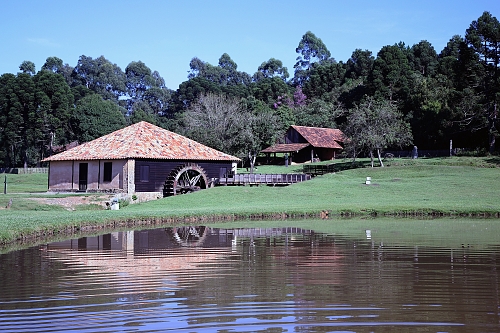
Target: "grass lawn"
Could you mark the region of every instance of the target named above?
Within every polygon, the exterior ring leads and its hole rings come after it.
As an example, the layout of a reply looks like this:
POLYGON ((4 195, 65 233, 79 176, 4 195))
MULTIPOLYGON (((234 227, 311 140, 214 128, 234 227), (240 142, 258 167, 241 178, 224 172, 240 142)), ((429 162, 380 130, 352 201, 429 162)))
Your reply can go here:
MULTIPOLYGON (((455 157, 435 159, 396 159, 387 163, 386 168, 372 168, 366 167, 351 169, 350 161, 336 160, 335 165, 339 172, 316 177, 310 181, 285 187, 250 186, 232 187, 219 187, 190 194, 162 199, 145 203, 129 205, 117 211, 103 210, 82 210, 70 211, 37 203, 21 204, 33 197, 47 195, 35 192, 46 190, 47 175, 8 175, 8 194, 0 196, 0 243, 10 242, 24 235, 49 233, 68 227, 102 224, 110 221, 160 219, 171 217, 207 217, 214 216, 234 218, 286 215, 301 216, 305 214, 317 214, 322 211, 328 211, 331 217, 343 215, 369 216, 396 215, 421 215, 436 214, 455 215, 484 214, 497 215, 500 211, 500 158, 461 158, 455 157), (12 197, 14 203, 10 209, 3 209, 12 197), (372 177, 371 185, 365 185, 366 177, 372 177)), ((273 173, 300 172, 301 167, 295 165, 288 168, 281 166, 259 166, 257 173, 273 173)), ((361 160, 360 164, 367 164, 368 160, 361 160)))

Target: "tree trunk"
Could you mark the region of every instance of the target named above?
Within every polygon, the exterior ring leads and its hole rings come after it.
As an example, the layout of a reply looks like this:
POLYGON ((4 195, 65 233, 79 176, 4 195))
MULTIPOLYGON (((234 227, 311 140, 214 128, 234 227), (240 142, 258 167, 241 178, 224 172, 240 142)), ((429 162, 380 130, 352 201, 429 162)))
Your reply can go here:
POLYGON ((374 166, 374 161, 373 152, 374 151, 370 150, 371 165, 372 169, 374 166))
POLYGON ((381 149, 377 148, 378 159, 381 167, 385 167, 384 166, 381 156, 380 150, 381 149))
POLYGON ((252 154, 249 150, 248 155, 248 156, 250 167, 250 173, 252 174, 254 173, 254 169, 256 158, 256 154, 252 154))
POLYGON ((353 151, 353 155, 352 164, 354 164, 356 160, 357 155, 356 150, 355 148, 353 151))
POLYGON ((28 167, 28 154, 27 150, 25 150, 23 156, 23 167, 25 171, 28 167))
POLYGON ((498 113, 497 109, 497 105, 495 102, 493 111, 490 117, 489 118, 489 150, 490 154, 493 154, 495 150, 496 139, 497 133, 496 127, 497 113, 498 113))

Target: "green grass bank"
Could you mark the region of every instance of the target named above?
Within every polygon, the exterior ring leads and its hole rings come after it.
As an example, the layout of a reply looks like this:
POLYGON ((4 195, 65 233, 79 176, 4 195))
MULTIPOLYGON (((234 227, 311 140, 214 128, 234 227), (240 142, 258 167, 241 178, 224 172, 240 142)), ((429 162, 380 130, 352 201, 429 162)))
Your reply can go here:
MULTIPOLYGON (((387 168, 366 168, 367 160, 359 161, 355 169, 350 161, 335 160, 336 173, 316 177, 310 181, 286 187, 249 186, 233 187, 219 187, 186 195, 162 199, 145 203, 128 205, 117 211, 99 210, 91 206, 71 211, 58 206, 40 204, 33 198, 46 197, 47 175, 8 175, 8 194, 0 194, 0 244, 5 244, 28 238, 102 228, 167 224, 203 223, 244 219, 282 219, 292 217, 318 217, 327 213, 329 218, 324 223, 335 223, 335 218, 343 216, 423 216, 453 216, 500 217, 500 159, 495 157, 478 158, 466 157, 430 159, 396 159, 386 162, 387 168), (365 185, 366 177, 371 177, 371 185, 365 185), (11 198, 13 203, 9 209, 5 209, 11 198)), ((300 172, 300 166, 262 166, 258 168, 258 173, 275 173, 300 172)))

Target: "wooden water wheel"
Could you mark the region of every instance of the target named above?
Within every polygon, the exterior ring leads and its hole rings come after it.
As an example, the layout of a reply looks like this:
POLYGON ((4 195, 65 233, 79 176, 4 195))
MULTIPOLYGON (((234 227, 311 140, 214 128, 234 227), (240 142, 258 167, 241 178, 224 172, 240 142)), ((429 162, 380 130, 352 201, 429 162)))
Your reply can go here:
POLYGON ((187 246, 192 247, 201 246, 209 233, 210 229, 204 226, 195 227, 193 226, 186 226, 184 227, 175 227, 166 229, 167 233, 170 233, 175 242, 182 246, 187 246))
POLYGON ((205 171, 199 165, 190 163, 180 165, 173 169, 168 176, 164 186, 164 196, 172 196, 182 194, 191 193, 199 190, 208 188, 208 180, 205 171))

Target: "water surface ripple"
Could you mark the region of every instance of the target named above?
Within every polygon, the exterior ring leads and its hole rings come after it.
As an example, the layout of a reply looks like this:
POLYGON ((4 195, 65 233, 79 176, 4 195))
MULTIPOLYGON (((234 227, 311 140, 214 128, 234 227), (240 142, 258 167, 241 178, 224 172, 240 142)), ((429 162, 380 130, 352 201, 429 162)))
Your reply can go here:
POLYGON ((338 235, 333 236, 295 228, 265 229, 218 229, 203 227, 187 227, 121 232, 49 244, 0 255, 0 332, 339 332, 500 332, 500 316, 499 245, 449 248, 432 246, 389 245, 371 238, 355 239, 338 235))

